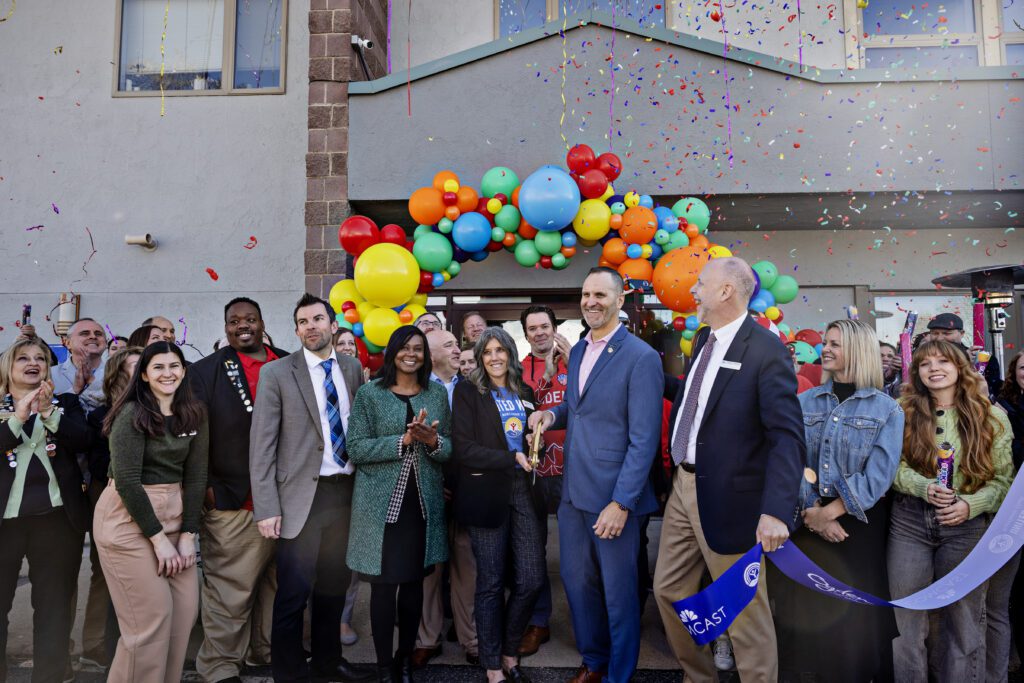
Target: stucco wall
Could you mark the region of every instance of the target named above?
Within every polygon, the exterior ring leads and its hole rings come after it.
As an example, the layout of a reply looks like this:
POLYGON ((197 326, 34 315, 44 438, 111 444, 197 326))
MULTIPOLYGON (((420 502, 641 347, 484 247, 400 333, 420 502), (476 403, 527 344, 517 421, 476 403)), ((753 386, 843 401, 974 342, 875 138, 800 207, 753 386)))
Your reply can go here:
POLYGON ((303 266, 308 27, 309 0, 289 0, 286 95, 167 97, 162 118, 160 97, 116 98, 111 97, 116 3, 69 3, 47 0, 20 4, 0 28, 0 116, 4 129, 0 158, 0 212, 5 270, 0 282, 0 346, 12 342, 22 303, 33 303, 37 325, 48 328, 41 316, 56 303, 59 291, 82 293, 81 314, 107 323, 117 334, 126 334, 153 312, 188 322, 189 339, 206 351, 223 330, 222 305, 234 296, 249 295, 261 303, 275 338, 287 335, 291 305, 303 288, 303 266), (153 233, 160 246, 153 254, 123 243, 125 233, 153 233), (96 253, 92 256, 86 228, 92 232, 96 253), (215 282, 206 272, 209 267, 219 275, 215 282), (256 247, 244 248, 255 235, 256 247))

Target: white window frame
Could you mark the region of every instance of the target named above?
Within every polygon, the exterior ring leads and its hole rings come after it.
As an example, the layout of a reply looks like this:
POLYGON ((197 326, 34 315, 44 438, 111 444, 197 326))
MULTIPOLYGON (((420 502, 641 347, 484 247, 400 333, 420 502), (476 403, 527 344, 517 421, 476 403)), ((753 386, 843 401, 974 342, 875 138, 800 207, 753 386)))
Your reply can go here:
POLYGON ((988 14, 991 26, 986 26, 986 36, 998 36, 998 40, 986 40, 986 48, 992 50, 994 58, 998 59, 998 64, 1006 65, 1006 45, 1024 43, 1024 26, 1021 30, 1007 31, 1002 14, 1002 0, 983 0, 985 5, 991 5, 988 14), (988 47, 991 42, 991 48, 988 47))
MULTIPOLYGON (((561 21, 562 2, 559 0, 546 0, 546 22, 561 21)), ((494 37, 496 40, 506 38, 508 36, 502 36, 500 26, 500 6, 501 0, 493 0, 493 19, 494 37)), ((662 3, 662 25, 667 27, 668 16, 669 8, 675 4, 675 0, 664 0, 662 3)))
POLYGON ((121 41, 123 29, 122 22, 124 0, 117 0, 115 26, 114 65, 112 83, 112 97, 161 97, 247 95, 277 95, 286 93, 286 62, 288 43, 288 0, 281 0, 281 33, 280 82, 277 87, 255 88, 234 88, 236 24, 238 4, 241 0, 224 0, 224 29, 222 53, 222 85, 221 89, 199 90, 167 90, 123 91, 119 90, 121 67, 121 41))

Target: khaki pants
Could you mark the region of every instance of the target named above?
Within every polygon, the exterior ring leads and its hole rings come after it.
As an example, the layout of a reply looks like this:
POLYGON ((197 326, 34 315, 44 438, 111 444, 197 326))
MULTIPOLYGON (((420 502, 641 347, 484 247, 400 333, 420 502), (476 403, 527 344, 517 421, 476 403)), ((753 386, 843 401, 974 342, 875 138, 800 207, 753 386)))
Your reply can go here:
MULTIPOLYGON (((688 680, 703 683, 718 682, 718 677, 709 645, 698 648, 681 623, 671 602, 699 593, 702 575, 706 566, 715 580, 742 555, 721 555, 711 550, 705 541, 698 510, 695 475, 678 467, 664 515, 654 583, 654 592, 669 643, 688 680)), ((776 682, 778 669, 776 636, 767 596, 767 582, 762 559, 762 569, 756 595, 748 607, 739 614, 728 630, 740 678, 743 682, 776 682)))
POLYGON ((204 680, 211 682, 238 676, 249 650, 255 659, 269 660, 269 637, 271 626, 271 614, 276 581, 273 563, 275 541, 261 537, 250 510, 222 511, 213 509, 206 512, 202 522, 200 543, 203 557, 202 598, 201 616, 205 637, 197 655, 196 668, 204 680))
MULTIPOLYGON (((458 640, 468 654, 477 655, 478 651, 474 606, 476 583, 476 565, 468 532, 453 520, 449 525, 450 555, 449 566, 453 619, 458 640)), ((434 571, 424 579, 423 612, 416 644, 416 648, 434 648, 441 644, 444 613, 441 590, 442 580, 442 565, 437 565, 434 571)))
MULTIPOLYGON (((170 578, 158 576, 156 558, 152 545, 131 517, 111 481, 97 503, 93 531, 108 588, 117 616, 121 634, 107 678, 109 683, 159 682, 178 683, 181 678, 190 633, 198 614, 199 589, 196 567, 192 567, 170 578)), ((182 505, 181 484, 144 485, 154 511, 169 539, 176 544, 182 521, 182 505)))

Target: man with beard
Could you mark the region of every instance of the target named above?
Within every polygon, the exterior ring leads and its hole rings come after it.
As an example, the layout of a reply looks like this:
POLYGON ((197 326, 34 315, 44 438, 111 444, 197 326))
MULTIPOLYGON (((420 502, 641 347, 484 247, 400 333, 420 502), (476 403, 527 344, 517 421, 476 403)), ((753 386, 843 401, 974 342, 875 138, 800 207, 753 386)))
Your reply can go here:
POLYGON ((260 371, 268 363, 288 355, 285 351, 263 344, 264 324, 258 302, 239 296, 224 306, 227 345, 193 365, 188 373, 194 395, 207 407, 210 436, 208 484, 204 516, 200 533, 203 554, 202 619, 205 637, 196 659, 197 670, 206 682, 239 681, 240 671, 251 647, 251 660, 262 662, 269 660, 270 616, 276 584, 273 568, 274 541, 261 536, 254 520, 249 470, 249 436, 260 371))
POLYGON ((335 312, 328 302, 307 293, 298 302, 293 313, 296 334, 303 346, 301 351, 262 369, 259 387, 260 399, 254 410, 249 453, 255 517, 262 537, 277 540, 276 556, 278 587, 274 603, 271 646, 274 681, 326 680, 346 683, 373 679, 375 671, 348 663, 342 656, 340 624, 351 573, 346 563, 355 467, 345 451, 345 430, 356 390, 364 381, 359 361, 348 356, 337 356, 331 341, 338 328, 335 312), (303 648, 303 614, 311 596, 311 660, 308 665, 303 648))
POLYGON ((102 387, 105 364, 106 337, 101 324, 90 318, 81 318, 72 325, 64 342, 69 352, 67 360, 53 368, 54 395, 72 392, 77 394, 81 405, 87 414, 105 401, 102 387))

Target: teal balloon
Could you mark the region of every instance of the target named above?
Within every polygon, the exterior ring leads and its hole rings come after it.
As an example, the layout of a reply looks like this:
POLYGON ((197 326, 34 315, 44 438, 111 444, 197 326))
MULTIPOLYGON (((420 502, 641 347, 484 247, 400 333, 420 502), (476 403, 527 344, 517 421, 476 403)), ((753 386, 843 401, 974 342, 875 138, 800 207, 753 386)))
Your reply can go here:
POLYGON ((491 237, 492 241, 500 242, 504 239, 506 231, 499 227, 494 227, 491 231, 491 237))
POLYGON ((433 230, 431 226, 423 225, 418 225, 415 229, 413 235, 414 239, 417 239, 424 235, 433 234, 433 230))
POLYGON ((666 246, 664 244, 665 251, 669 251, 677 248, 689 246, 689 238, 682 230, 678 230, 670 234, 670 238, 666 246))
POLYGON ((454 226, 454 222, 446 217, 440 220, 438 224, 438 228, 442 234, 450 234, 454 226))
POLYGON ((507 232, 513 232, 517 230, 520 224, 521 215, 518 208, 510 204, 505 204, 494 217, 495 225, 507 232))
POLYGON ((541 255, 534 243, 534 240, 524 240, 516 245, 514 253, 516 261, 522 266, 527 267, 532 267, 539 262, 541 255))
POLYGON ((775 298, 777 304, 785 304, 789 303, 795 299, 798 293, 799 287, 798 282, 792 277, 788 275, 782 275, 777 277, 773 285, 768 288, 775 298))
POLYGON ((682 337, 688 341, 693 339, 696 333, 695 331, 687 329, 682 330, 682 337))
POLYGON ((802 341, 792 342, 795 358, 800 363, 814 363, 819 357, 814 347, 802 341))
POLYGON ((361 338, 366 346, 369 353, 379 353, 383 351, 384 347, 377 346, 364 337, 361 338))
POLYGON ((671 234, 661 228, 655 232, 654 240, 656 244, 663 246, 669 243, 671 239, 671 234))
POLYGON ((778 271, 776 267, 772 262, 764 260, 755 263, 752 267, 759 279, 760 285, 762 289, 771 289, 775 283, 778 276, 778 271))
POLYGON ((449 274, 454 277, 460 273, 461 269, 461 265, 457 260, 453 260, 446 269, 449 274))
POLYGON ((534 242, 537 250, 541 255, 552 256, 560 252, 562 247, 561 232, 538 232, 534 238, 534 242))
POLYGON ((351 331, 353 328, 353 324, 344 319, 343 314, 338 313, 336 317, 336 321, 338 325, 339 329, 346 329, 351 331))
POLYGON ((565 266, 567 262, 567 259, 564 254, 558 253, 551 256, 551 262, 553 268, 561 268, 565 266))
POLYGON ((514 190, 520 183, 518 178, 515 172, 508 168, 499 166, 492 168, 485 173, 481 181, 481 195, 489 198, 493 197, 497 194, 504 194, 509 201, 514 190))
POLYGON ((453 258, 453 246, 445 236, 435 233, 431 233, 422 236, 415 240, 412 252, 421 269, 430 272, 438 272, 448 267, 453 258))
POLYGON ((693 197, 686 197, 676 202, 672 207, 672 211, 680 220, 685 219, 687 223, 691 223, 696 225, 702 233, 706 231, 710 221, 710 211, 706 204, 700 199, 693 197))
POLYGON ((615 202, 609 206, 612 214, 620 215, 625 213, 627 206, 622 202, 615 202))

